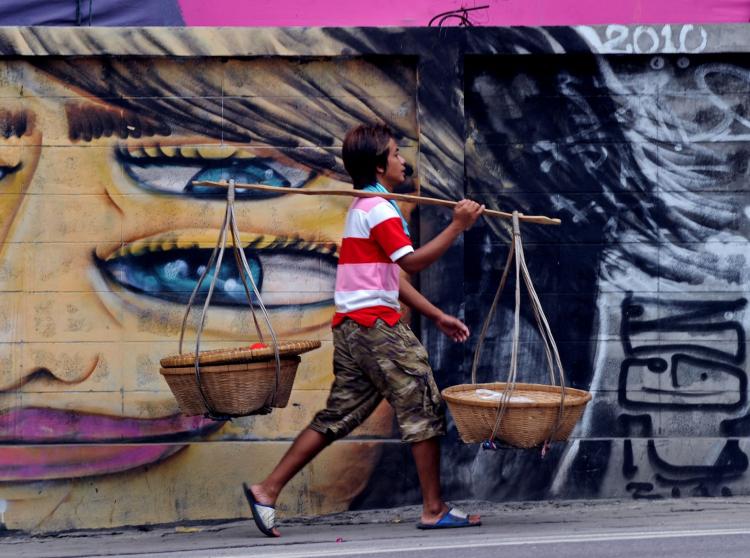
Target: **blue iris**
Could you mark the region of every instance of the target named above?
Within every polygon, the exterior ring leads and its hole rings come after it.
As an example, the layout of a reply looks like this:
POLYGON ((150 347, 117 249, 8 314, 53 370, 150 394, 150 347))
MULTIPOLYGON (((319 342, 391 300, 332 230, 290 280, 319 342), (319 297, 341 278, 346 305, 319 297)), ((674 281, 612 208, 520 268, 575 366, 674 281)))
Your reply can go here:
MULTIPOLYGON (((107 261, 97 261, 102 269, 110 276, 130 289, 143 294, 182 304, 186 304, 207 262, 207 251, 200 249, 188 249, 123 256, 107 261)), ((230 250, 224 257, 211 301, 212 305, 227 306, 239 306, 248 304, 240 273, 230 250)), ((258 290, 262 290, 263 273, 260 261, 253 251, 246 249, 245 254, 254 280, 258 290)), ((196 302, 201 302, 205 300, 214 269, 208 273, 201 286, 196 302)), ((251 290, 251 297, 255 303, 255 297, 251 290)))
MULTIPOLYGON (((200 171, 193 176, 190 183, 184 187, 184 191, 194 196, 211 198, 215 197, 224 198, 226 195, 225 191, 214 188, 193 185, 191 181, 226 181, 233 179, 238 183, 256 184, 279 187, 291 187, 290 181, 268 165, 269 160, 256 158, 248 161, 238 160, 219 166, 211 166, 200 171)), ((274 193, 237 189, 235 198, 266 198, 280 195, 274 193)))

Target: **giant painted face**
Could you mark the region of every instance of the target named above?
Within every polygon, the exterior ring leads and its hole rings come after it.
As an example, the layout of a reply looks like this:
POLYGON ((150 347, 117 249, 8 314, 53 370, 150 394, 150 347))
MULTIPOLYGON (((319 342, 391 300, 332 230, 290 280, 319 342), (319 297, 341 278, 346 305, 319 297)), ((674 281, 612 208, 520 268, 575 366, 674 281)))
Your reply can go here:
MULTIPOLYGON (((87 501, 92 490, 119 494, 127 511, 129 492, 120 485, 142 479, 150 488, 133 488, 166 496, 165 508, 152 512, 154 522, 188 516, 217 517, 240 503, 207 499, 200 489, 174 496, 175 485, 202 485, 222 468, 223 483, 257 479, 277 459, 279 450, 262 440, 290 439, 323 406, 331 375, 329 334, 337 248, 349 199, 238 192, 236 207, 243 246, 277 334, 282 339, 323 339, 323 348, 304 357, 290 407, 268 416, 242 419, 225 426, 199 417, 183 418, 158 371, 159 358, 176 352, 180 325, 187 300, 216 241, 224 212, 224 193, 193 186, 190 181, 226 179, 293 188, 349 188, 340 160, 340 140, 348 127, 364 119, 386 118, 400 134, 415 137, 415 116, 407 69, 390 72, 364 61, 328 63, 261 60, 149 61, 47 61, 36 68, 24 62, 6 62, 2 68, 0 160, 0 283, 0 403, 0 440, 19 445, 4 448, 0 461, 1 499, 10 500, 6 521, 23 523, 33 516, 54 529, 57 507, 87 501), (162 462, 158 486, 149 486, 150 464, 162 462), (249 438, 260 440, 252 444, 227 442, 249 438), (208 437, 214 443, 185 445, 208 437), (171 511, 178 499, 183 510, 171 511)), ((365 483, 377 454, 376 444, 362 442, 332 447, 327 470, 303 481, 313 487, 312 502, 291 504, 324 511, 344 507, 365 483)), ((208 319, 204 347, 248 344, 257 336, 233 259, 225 257, 208 319)), ((391 434, 390 411, 383 406, 359 434, 380 437, 391 434)), ((416 146, 405 140, 401 151, 413 162, 416 146)))

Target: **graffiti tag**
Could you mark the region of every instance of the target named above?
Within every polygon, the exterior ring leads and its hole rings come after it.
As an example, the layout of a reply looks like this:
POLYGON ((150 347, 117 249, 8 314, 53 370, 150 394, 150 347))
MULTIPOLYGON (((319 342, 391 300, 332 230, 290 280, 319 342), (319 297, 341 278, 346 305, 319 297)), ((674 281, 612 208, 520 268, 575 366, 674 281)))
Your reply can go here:
POLYGON ((586 26, 580 26, 576 28, 592 48, 594 52, 605 54, 642 54, 665 53, 699 53, 705 51, 708 40, 708 34, 704 27, 690 24, 683 25, 645 26, 641 25, 634 27, 612 24, 603 29, 586 26))

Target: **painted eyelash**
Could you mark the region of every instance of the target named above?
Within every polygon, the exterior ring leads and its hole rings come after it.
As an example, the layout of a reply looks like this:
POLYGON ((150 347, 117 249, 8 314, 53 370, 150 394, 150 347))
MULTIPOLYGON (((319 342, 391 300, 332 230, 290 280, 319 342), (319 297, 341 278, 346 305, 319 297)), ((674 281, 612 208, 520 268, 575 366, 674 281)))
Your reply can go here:
POLYGON ((337 256, 338 250, 335 244, 324 244, 317 242, 312 242, 296 237, 277 237, 269 235, 261 235, 242 246, 245 248, 256 248, 264 250, 282 250, 286 249, 293 250, 297 252, 311 252, 328 256, 337 256))
POLYGON ((168 124, 157 116, 143 116, 127 110, 101 106, 89 103, 70 102, 65 105, 65 109, 69 130, 69 138, 73 141, 89 141, 103 137, 110 137, 114 135, 124 138, 132 137, 137 138, 144 136, 149 137, 156 135, 169 136, 173 132, 168 124))
MULTIPOLYGON (((183 239, 173 233, 167 235, 137 240, 122 247, 107 257, 106 261, 128 256, 138 256, 145 253, 164 252, 173 250, 206 249, 213 249, 213 241, 207 244, 194 238, 188 239, 183 239)), ((313 242, 294 237, 277 237, 270 235, 258 235, 251 239, 247 240, 241 238, 242 247, 263 250, 293 250, 297 252, 308 252, 325 256, 338 257, 338 247, 332 243, 325 243, 313 242)))
POLYGON ((155 143, 147 145, 118 145, 115 149, 116 157, 122 161, 135 162, 146 160, 152 163, 165 162, 173 163, 177 161, 190 162, 218 162, 226 160, 232 160, 237 154, 239 150, 225 151, 216 156, 208 156, 207 151, 216 148, 203 148, 191 145, 179 146, 170 145, 164 146, 155 143))
POLYGON ((2 109, 0 112, 0 135, 6 139, 13 137, 19 138, 25 135, 29 135, 34 131, 35 119, 35 115, 33 112, 26 110, 13 111, 2 109))

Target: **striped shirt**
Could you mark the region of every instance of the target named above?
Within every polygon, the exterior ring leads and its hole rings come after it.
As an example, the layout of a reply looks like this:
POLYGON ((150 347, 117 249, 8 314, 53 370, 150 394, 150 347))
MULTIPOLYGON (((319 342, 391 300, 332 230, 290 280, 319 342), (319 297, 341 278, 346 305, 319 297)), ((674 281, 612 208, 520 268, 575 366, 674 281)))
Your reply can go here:
POLYGON ((379 317, 392 326, 400 320, 399 289, 400 267, 395 263, 398 259, 414 251, 411 241, 405 233, 400 216, 390 202, 380 197, 356 198, 351 205, 347 216, 337 269, 334 299, 336 311, 332 323, 334 327, 347 318, 370 328, 379 317))

